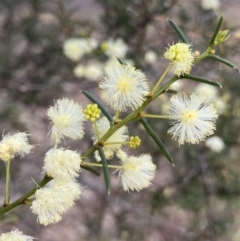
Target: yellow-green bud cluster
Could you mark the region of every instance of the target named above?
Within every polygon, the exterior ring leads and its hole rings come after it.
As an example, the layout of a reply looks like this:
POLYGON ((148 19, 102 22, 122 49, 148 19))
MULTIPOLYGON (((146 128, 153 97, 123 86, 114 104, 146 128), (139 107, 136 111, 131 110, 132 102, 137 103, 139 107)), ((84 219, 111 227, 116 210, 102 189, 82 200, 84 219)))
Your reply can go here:
POLYGON ((96 119, 100 118, 100 116, 101 110, 99 109, 97 104, 88 104, 84 110, 84 118, 93 122, 97 120, 96 119))
POLYGON ((138 148, 136 147, 140 146, 141 143, 141 139, 137 136, 133 137, 135 136, 132 136, 130 137, 129 146, 134 149, 134 148, 138 148))
POLYGON ((219 33, 218 33, 214 43, 214 45, 217 45, 222 43, 226 41, 230 35, 228 35, 229 30, 222 30, 224 31, 219 31, 219 33))

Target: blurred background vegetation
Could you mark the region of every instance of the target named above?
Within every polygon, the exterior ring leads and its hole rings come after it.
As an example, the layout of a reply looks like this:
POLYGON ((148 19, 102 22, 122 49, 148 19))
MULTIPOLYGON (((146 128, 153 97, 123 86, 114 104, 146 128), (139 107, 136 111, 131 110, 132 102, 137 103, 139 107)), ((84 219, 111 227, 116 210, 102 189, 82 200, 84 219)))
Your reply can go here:
MULTIPOLYGON (((99 97, 98 86, 99 72, 112 57, 106 50, 110 42, 119 41, 120 45, 112 47, 128 62, 145 72, 152 86, 169 63, 162 57, 168 45, 181 41, 166 19, 172 19, 180 26, 191 42, 193 51, 204 51, 221 15, 224 17, 223 29, 230 29, 230 36, 227 42, 216 49, 216 53, 240 66, 240 18, 239 13, 240 3, 236 0, 220 0, 218 7, 206 9, 201 1, 159 0, 94 0, 89 1, 79 0, 0 0, 0 129, 4 132, 26 131, 31 134, 31 142, 36 145, 33 153, 24 159, 16 159, 12 165, 12 201, 32 187, 41 179, 41 170, 44 154, 54 144, 47 138, 49 123, 46 114, 47 109, 56 99, 64 97, 72 98, 83 106, 89 102, 82 94, 80 90, 87 90, 99 97), (94 39, 95 47, 78 61, 72 61, 64 55, 63 45, 70 38, 94 39), (77 64, 83 67, 76 70, 77 64), (86 74, 87 66, 91 67, 86 74)), ((47 241, 67 240, 72 241, 97 240, 108 241, 127 240, 166 241, 173 240, 186 241, 227 240, 240 241, 240 160, 239 138, 240 124, 240 77, 238 72, 218 62, 208 59, 195 66, 191 73, 220 82, 224 88, 215 90, 219 108, 216 135, 222 138, 226 148, 217 152, 206 146, 205 142, 195 145, 180 146, 165 133, 169 127, 166 121, 149 120, 150 124, 162 140, 175 160, 175 167, 171 166, 159 149, 136 121, 130 125, 130 134, 142 136, 142 146, 133 154, 150 153, 158 167, 155 178, 151 187, 140 192, 123 193, 116 174, 112 174, 112 192, 110 196, 106 194, 103 177, 96 177, 83 170, 79 179, 84 188, 81 200, 64 216, 62 222, 44 228, 36 222, 36 217, 27 206, 18 207, 1 218, 0 232, 8 232, 14 225, 28 235, 47 241)), ((62 145, 83 152, 92 145, 90 125, 88 125, 84 139, 78 142, 67 141, 62 145)), ((165 112, 166 103, 172 94, 164 94, 148 108, 149 112, 165 112)), ((199 85, 188 80, 181 80, 173 89, 188 93, 195 91, 199 85)), ((0 171, 1 191, 4 186, 4 168, 1 162, 0 171)))

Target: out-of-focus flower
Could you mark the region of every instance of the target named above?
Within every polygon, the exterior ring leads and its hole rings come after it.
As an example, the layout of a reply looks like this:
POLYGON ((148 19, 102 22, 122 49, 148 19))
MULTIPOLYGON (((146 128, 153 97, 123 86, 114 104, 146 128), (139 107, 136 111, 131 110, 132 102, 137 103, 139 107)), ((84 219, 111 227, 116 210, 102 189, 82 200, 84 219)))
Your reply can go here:
POLYGON ((213 9, 214 10, 219 8, 220 7, 220 3, 219 0, 202 0, 201 3, 202 8, 205 10, 209 10, 213 9))
POLYGON ((72 207, 75 201, 80 198, 81 192, 81 186, 73 180, 69 182, 53 182, 53 185, 52 185, 38 189, 35 194, 36 199, 32 203, 31 209, 33 213, 38 214, 38 222, 46 226, 50 224, 57 223, 62 219, 61 215, 67 211, 70 207, 72 207))
POLYGON ((191 70, 193 64, 194 58, 193 54, 190 47, 191 47, 191 45, 183 43, 177 43, 177 44, 170 46, 164 54, 164 57, 172 62, 172 71, 178 76, 185 74, 189 74, 189 73, 191 70))
POLYGON ((237 39, 238 41, 240 38, 240 30, 236 30, 233 34, 233 37, 237 39))
POLYGON ((20 231, 16 228, 13 228, 11 232, 1 234, 0 239, 0 241, 33 241, 33 239, 36 239, 30 236, 28 236, 22 233, 22 231, 20 231))
POLYGON ((129 108, 133 109, 133 110, 141 106, 146 97, 149 92, 149 87, 146 78, 145 74, 131 66, 121 64, 117 61, 111 65, 106 67, 104 73, 102 80, 99 85, 99 86, 102 91, 102 97, 106 102, 109 105, 116 110, 125 111, 129 108))
POLYGON ((87 39, 89 47, 89 52, 90 52, 95 49, 98 45, 98 41, 94 38, 90 37, 91 38, 87 39))
POLYGON ((69 150, 65 150, 61 148, 52 148, 47 152, 45 156, 43 169, 47 174, 47 175, 52 177, 57 180, 67 181, 72 180, 77 177, 80 171, 80 165, 82 161, 81 162, 80 154, 74 151, 69 150))
POLYGON ((218 90, 216 87, 209 85, 203 84, 199 84, 196 89, 195 92, 200 95, 212 100, 213 102, 214 107, 216 108, 219 114, 223 114, 226 111, 228 98, 226 100, 222 97, 219 96, 218 90))
POLYGON ((5 135, 0 143, 0 159, 7 162, 7 161, 11 161, 16 155, 20 155, 22 157, 30 153, 30 152, 33 147, 33 146, 28 143, 28 141, 27 134, 23 132, 19 132, 13 135, 5 135))
POLYGON ((151 64, 151 63, 155 63, 156 62, 158 57, 156 53, 154 51, 150 50, 146 52, 144 56, 144 58, 145 62, 151 64))
POLYGON ((84 77, 85 77, 85 68, 87 67, 81 64, 78 64, 78 66, 77 64, 73 70, 74 75, 79 78, 84 77))
MULTIPOLYGON (((106 144, 109 143, 119 143, 125 142, 129 139, 128 130, 126 126, 123 126, 120 128, 106 141, 104 147, 103 145, 103 149, 106 159, 108 160, 112 158, 115 152, 121 148, 122 144, 106 144)), ((103 117, 96 122, 96 123, 100 138, 106 134, 106 133, 110 128, 110 124, 107 118, 105 117, 103 117)), ((100 161, 101 160, 97 151, 95 153, 95 157, 97 161, 100 161)), ((98 141, 96 133, 95 132, 93 138, 94 143, 96 143, 98 141)))
POLYGON ((223 149, 224 151, 225 145, 223 141, 220 137, 217 136, 213 136, 209 138, 206 141, 206 146, 209 148, 214 152, 220 153, 223 149))
POLYGON ((55 141, 57 145, 63 137, 66 136, 73 139, 73 140, 80 139, 82 138, 84 134, 83 127, 82 125, 84 120, 84 116, 83 111, 80 105, 71 100, 65 99, 61 99, 56 101, 55 105, 50 107, 47 113, 48 117, 52 120, 51 136, 55 141))
POLYGON ((186 143, 196 144, 203 140, 208 136, 212 134, 215 129, 215 122, 217 118, 217 113, 210 100, 205 98, 205 97, 194 94, 192 94, 189 98, 184 94, 179 93, 173 96, 170 100, 169 106, 170 106, 169 114, 170 118, 170 125, 172 125, 168 132, 168 133, 172 135, 174 139, 178 140, 179 145, 186 143))
POLYGON ((101 64, 93 62, 85 66, 86 65, 79 64, 74 68, 73 72, 75 76, 79 78, 84 77, 91 81, 95 81, 99 80, 102 74, 103 68, 101 64))
POLYGON ((198 84, 198 85, 195 90, 195 91, 198 95, 205 96, 205 97, 213 100, 217 98, 218 96, 218 89, 216 87, 202 83, 200 84, 198 84))
POLYGON ((83 38, 70 38, 65 41, 63 47, 63 51, 65 56, 73 61, 79 61, 85 54, 89 53, 96 47, 97 43, 92 39, 88 40, 83 38))
POLYGON ((224 98, 219 97, 217 98, 216 98, 214 102, 214 106, 217 110, 219 114, 223 114, 226 110, 228 106, 228 104, 222 99, 224 98))
POLYGON ((49 25, 55 25, 59 23, 58 19, 55 15, 48 12, 44 12, 40 14, 39 13, 38 18, 41 24, 43 24, 45 27, 49 25))
MULTIPOLYGON (((110 57, 112 58, 109 58, 105 64, 105 68, 109 68, 107 67, 114 65, 116 61, 116 58, 114 57, 110 57)), ((134 66, 134 61, 131 59, 121 59, 123 62, 129 66, 135 67, 134 66)))
POLYGON ((127 156, 127 154, 120 150, 117 154, 117 155, 120 159, 122 163, 122 167, 119 171, 119 176, 121 180, 122 186, 124 191, 134 190, 139 191, 144 188, 146 188, 150 186, 155 174, 156 167, 157 166, 153 164, 151 156, 148 154, 143 154, 137 157, 131 156, 127 156))
POLYGON ((86 66, 84 76, 88 79, 92 81, 98 81, 100 78, 102 74, 103 70, 103 68, 101 64, 99 63, 92 63, 86 66))
POLYGON ((120 39, 112 40, 114 39, 110 39, 102 43, 101 46, 102 50, 104 51, 106 55, 110 57, 125 58, 126 54, 128 50, 128 46, 125 44, 123 40, 119 38, 120 39))
POLYGON ((172 84, 171 85, 169 88, 177 91, 181 90, 182 86, 183 88, 183 82, 181 80, 177 80, 179 81, 176 81, 172 84))

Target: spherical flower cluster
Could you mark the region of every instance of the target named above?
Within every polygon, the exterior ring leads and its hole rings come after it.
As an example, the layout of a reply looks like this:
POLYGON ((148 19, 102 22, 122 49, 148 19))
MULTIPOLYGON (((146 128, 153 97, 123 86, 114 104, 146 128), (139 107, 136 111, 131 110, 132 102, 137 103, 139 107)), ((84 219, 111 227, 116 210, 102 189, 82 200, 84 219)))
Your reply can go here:
POLYGON ((101 110, 99 109, 97 104, 88 104, 84 110, 84 115, 85 119, 90 120, 90 121, 95 122, 97 118, 98 120, 100 117, 101 110))
POLYGON ((89 39, 89 40, 82 38, 72 38, 65 41, 63 47, 63 51, 65 56, 73 61, 77 61, 81 59, 85 54, 89 53, 95 48, 97 44, 95 40, 93 39, 89 39))
POLYGON ((1 234, 0 239, 0 241, 33 241, 34 238, 30 236, 28 236, 22 233, 22 231, 20 231, 16 228, 13 228, 11 232, 7 233, 5 233, 1 234))
POLYGON ((66 212, 69 208, 73 206, 74 202, 80 197, 81 193, 81 187, 78 183, 74 181, 62 182, 55 182, 54 180, 52 185, 38 189, 35 194, 36 199, 32 203, 31 209, 33 213, 38 214, 38 222, 46 226, 50 224, 57 223, 62 219, 61 215, 66 212))
MULTIPOLYGON (((112 158, 115 152, 121 148, 122 144, 110 144, 113 143, 119 143, 126 142, 129 137, 128 132, 128 130, 126 126, 123 126, 117 130, 112 136, 108 138, 106 142, 104 144, 103 148, 106 159, 108 160, 112 158)), ((106 117, 103 117, 96 122, 97 129, 99 133, 100 138, 106 134, 106 133, 110 128, 110 123, 106 117)), ((95 152, 95 157, 97 161, 101 161, 98 152, 95 152)), ((98 141, 96 133, 94 133, 93 140, 95 144, 98 141)))
POLYGON ((7 162, 7 161, 11 161, 16 155, 20 155, 22 157, 25 155, 29 154, 33 146, 28 143, 28 141, 27 134, 23 132, 19 132, 13 135, 5 135, 0 143, 0 159, 7 162))
POLYGON ((44 160, 44 164, 43 169, 46 174, 54 179, 49 185, 44 187, 37 190, 35 194, 35 199, 32 203, 31 209, 33 213, 37 214, 39 223, 46 225, 58 222, 62 219, 61 215, 66 212, 69 208, 73 206, 74 202, 80 197, 81 191, 81 186, 74 180, 78 175, 80 171, 81 159, 79 153, 69 150, 65 150, 61 148, 53 148, 47 152, 44 160))
POLYGON ((148 154, 142 154, 141 156, 137 157, 131 156, 127 156, 127 154, 120 150, 117 154, 117 155, 121 160, 122 164, 122 168, 120 169, 119 170, 119 176, 121 180, 122 186, 124 191, 134 190, 138 191, 151 185, 151 181, 153 180, 155 173, 156 167, 157 166, 152 163, 152 159, 150 155, 148 154))
POLYGON ((131 136, 129 142, 129 146, 134 149, 134 148, 138 148, 136 147, 140 146, 141 142, 141 139, 137 136, 133 137, 135 136, 131 136))
POLYGON ((114 40, 113 39, 109 39, 101 44, 101 47, 103 51, 104 51, 106 55, 110 57, 110 58, 113 57, 121 58, 121 59, 125 57, 128 50, 128 46, 126 45, 122 39, 118 39, 114 40))
POLYGON ((213 107, 212 102, 204 97, 193 94, 188 98, 185 94, 178 93, 171 98, 169 104, 169 118, 171 119, 170 124, 173 126, 169 129, 168 133, 172 135, 174 139, 178 140, 179 144, 190 143, 194 144, 198 143, 203 140, 208 136, 212 134, 215 129, 215 123, 217 116, 216 109, 213 107))
POLYGON ((61 148, 52 148, 47 152, 45 156, 43 169, 45 173, 49 176, 53 177, 55 180, 59 180, 66 181, 72 180, 77 177, 80 171, 80 166, 82 161, 79 153, 69 150, 65 150, 61 148))
POLYGON ((170 46, 164 54, 164 57, 172 62, 172 69, 175 75, 180 76, 184 74, 189 74, 193 65, 194 57, 189 44, 181 43, 177 43, 177 44, 170 46))
POLYGON ((209 138, 206 141, 206 146, 212 150, 214 152, 220 153, 220 152, 224 150, 225 146, 224 142, 223 141, 220 137, 216 136, 213 136, 209 138))
POLYGON ((149 87, 147 82, 146 77, 140 70, 137 70, 133 67, 127 65, 123 65, 116 61, 113 64, 109 65, 105 68, 104 74, 102 80, 99 85, 99 86, 102 91, 102 97, 106 102, 109 105, 115 110, 126 111, 129 107, 133 110, 141 106, 149 92, 149 87))
POLYGON ((56 101, 55 105, 49 108, 47 113, 48 117, 52 120, 51 136, 54 140, 57 145, 63 137, 66 136, 72 138, 73 140, 80 139, 82 138, 84 134, 82 125, 84 120, 84 116, 83 111, 80 105, 71 100, 66 99, 62 99, 56 101))

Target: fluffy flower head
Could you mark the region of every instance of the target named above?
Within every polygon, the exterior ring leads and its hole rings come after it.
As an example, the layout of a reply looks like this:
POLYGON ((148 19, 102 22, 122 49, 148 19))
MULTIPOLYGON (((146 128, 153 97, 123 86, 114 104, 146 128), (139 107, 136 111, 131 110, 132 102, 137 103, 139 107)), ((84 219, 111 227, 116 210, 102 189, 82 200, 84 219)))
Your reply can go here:
POLYGON ((189 44, 182 43, 178 43, 169 47, 166 52, 165 51, 164 57, 172 62, 172 69, 175 75, 176 74, 178 76, 185 74, 189 74, 193 65, 194 57, 189 44))
POLYGON ((20 155, 22 157, 25 155, 29 154, 31 150, 34 147, 31 145, 29 145, 27 136, 29 136, 25 133, 23 132, 19 132, 15 134, 10 136, 11 135, 5 135, 0 143, 0 159, 2 159, 4 161, 9 161, 15 157, 16 155, 20 155))
POLYGON ((48 186, 50 187, 45 187, 37 190, 35 194, 36 199, 32 203, 31 209, 33 213, 38 214, 38 222, 46 226, 50 224, 57 223, 62 219, 61 215, 66 212, 69 208, 73 206, 74 202, 80 197, 81 193, 81 186, 77 183, 73 181, 62 183, 64 182, 54 182, 53 180, 53 185, 48 186))
POLYGON ((85 39, 81 38, 70 38, 64 42, 63 49, 63 51, 65 56, 73 61, 77 61, 81 59, 85 54, 91 52, 94 47, 96 47, 96 44, 93 39, 92 41, 91 38, 89 41, 85 39))
POLYGON ((110 65, 105 68, 104 75, 101 82, 99 86, 102 91, 102 96, 106 103, 116 110, 125 111, 129 108, 133 110, 141 106, 146 97, 149 92, 149 87, 144 74, 139 70, 137 70, 133 67, 127 65, 123 65, 116 61, 110 65))
MULTIPOLYGON (((103 148, 106 159, 111 159, 115 152, 120 149, 122 145, 120 144, 115 144, 107 145, 107 143, 125 142, 129 139, 128 130, 126 126, 123 126, 117 130, 105 143, 106 144, 103 148)), ((98 129, 100 138, 106 134, 106 133, 110 128, 110 124, 107 118, 104 116, 96 122, 97 128, 98 129)), ((92 139, 93 139, 94 143, 96 143, 98 139, 97 138, 96 134, 95 133, 92 139)), ((99 161, 101 160, 98 154, 98 152, 95 152, 95 158, 99 161)))
POLYGON ((7 233, 3 233, 0 237, 0 241, 33 241, 34 238, 30 236, 25 235, 20 231, 16 228, 13 228, 11 232, 7 233))
POLYGON ((66 99, 62 99, 56 101, 55 105, 49 108, 47 113, 48 117, 52 120, 51 136, 55 141, 57 145, 63 137, 66 136, 72 138, 73 140, 80 139, 82 138, 84 133, 83 130, 82 124, 84 120, 84 116, 83 111, 80 105, 71 100, 66 99))
POLYGON ((224 151, 225 145, 223 141, 220 137, 217 136, 213 136, 209 138, 206 141, 206 146, 209 148, 214 152, 220 153, 223 149, 224 151))
POLYGON ((215 123, 217 116, 216 110, 213 106, 211 101, 210 101, 204 97, 194 94, 192 94, 189 98, 184 94, 178 93, 180 94, 175 95, 170 99, 169 108, 169 115, 171 120, 170 123, 173 126, 169 129, 168 133, 172 135, 174 139, 178 140, 179 144, 189 143, 194 144, 198 143, 203 140, 208 136, 212 134, 215 129, 215 123))
POLYGON ((82 161, 81 162, 80 154, 74 151, 69 150, 65 150, 61 148, 57 149, 58 148, 52 148, 47 152, 45 156, 43 169, 47 174, 48 175, 56 179, 56 180, 60 180, 67 181, 72 180, 78 176, 80 169, 80 165, 82 161))
POLYGON ((151 181, 153 180, 155 174, 156 166, 152 163, 152 159, 150 155, 148 154, 142 154, 141 156, 137 157, 131 156, 127 156, 124 152, 120 150, 117 155, 121 160, 122 164, 122 168, 119 171, 119 175, 121 180, 122 186, 124 191, 134 190, 138 191, 151 185, 151 181))
POLYGON ((114 40, 113 39, 109 39, 101 44, 101 47, 103 51, 104 51, 107 56, 112 57, 116 57, 121 58, 121 59, 125 57, 128 50, 128 46, 126 45, 122 39, 118 39, 114 40))

